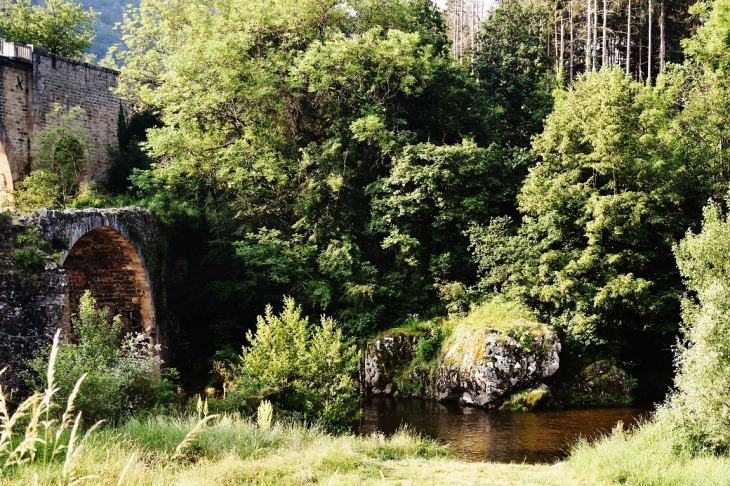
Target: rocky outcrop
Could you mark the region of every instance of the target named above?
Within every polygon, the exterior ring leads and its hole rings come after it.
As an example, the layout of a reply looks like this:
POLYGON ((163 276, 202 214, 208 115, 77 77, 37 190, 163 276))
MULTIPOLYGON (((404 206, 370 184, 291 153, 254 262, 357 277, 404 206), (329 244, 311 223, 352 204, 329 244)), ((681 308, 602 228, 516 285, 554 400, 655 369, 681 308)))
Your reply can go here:
POLYGON ((362 393, 377 395, 381 394, 392 395, 397 389, 395 379, 411 361, 414 354, 415 337, 402 334, 396 334, 391 336, 384 336, 371 343, 367 343, 364 359, 364 369, 361 384, 362 393))
MULTIPOLYGON (((510 335, 491 328, 474 329, 456 337, 442 352, 439 361, 420 362, 415 351, 419 336, 396 333, 381 337, 366 346, 361 384, 362 394, 394 394, 427 396, 443 400, 457 400, 465 403, 489 407, 499 406, 510 394, 527 389, 558 371, 560 346, 556 333, 545 326, 534 324, 523 328, 519 328, 510 335)), ((531 409, 543 403, 549 396, 547 388, 543 386, 526 394, 520 409, 531 409)))
POLYGON ((569 404, 576 406, 598 406, 627 405, 633 402, 632 389, 632 379, 628 373, 609 361, 603 360, 591 364, 584 369, 575 377, 570 385, 569 394, 569 404))
POLYGON ((543 326, 540 331, 526 331, 518 336, 506 335, 497 330, 486 328, 474 329, 457 337, 442 356, 435 385, 439 400, 457 400, 464 403, 482 406, 494 406, 502 399, 511 393, 525 388, 529 385, 552 375, 558 370, 560 345, 556 333, 543 326))

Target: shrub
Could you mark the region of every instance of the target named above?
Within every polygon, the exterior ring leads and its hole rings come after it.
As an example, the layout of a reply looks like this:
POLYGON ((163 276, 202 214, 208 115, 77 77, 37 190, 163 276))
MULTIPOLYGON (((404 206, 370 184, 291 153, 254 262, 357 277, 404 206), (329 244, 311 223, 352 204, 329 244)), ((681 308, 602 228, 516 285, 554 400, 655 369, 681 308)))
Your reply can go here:
POLYGON ((333 319, 322 317, 320 326, 310 326, 307 318, 301 316, 301 310, 291 298, 284 298, 284 311, 278 316, 274 315, 269 305, 263 317, 259 316, 255 336, 249 331, 247 337, 252 346, 244 349, 239 361, 233 368, 231 393, 253 398, 258 401, 266 399, 285 409, 304 413, 306 418, 321 421, 327 428, 336 430, 346 428, 358 415, 358 396, 353 380, 358 370, 358 357, 356 347, 343 339, 341 330, 337 329, 333 319))
POLYGON ((54 104, 54 109, 47 117, 47 128, 38 134, 38 142, 33 154, 33 171, 22 181, 18 184, 13 192, 13 205, 15 210, 22 213, 29 213, 41 207, 49 207, 57 209, 64 209, 77 197, 81 188, 82 176, 94 156, 92 143, 84 123, 86 112, 78 106, 66 110, 59 104, 54 104))
MULTIPOLYGON (((122 322, 119 316, 110 319, 108 307, 98 311, 95 300, 87 290, 80 300, 79 312, 72 322, 77 339, 77 343, 65 343, 59 347, 56 363, 56 382, 61 396, 68 397, 71 393, 74 385, 83 374, 87 373, 81 389, 81 393, 76 399, 76 406, 83 411, 86 419, 91 421, 106 420, 116 422, 138 411, 172 404, 175 399, 175 387, 176 371, 167 369, 162 375, 157 371, 162 361, 155 355, 159 348, 148 343, 142 334, 128 334, 121 339, 122 322)), ((49 347, 36 354, 28 363, 30 369, 36 372, 38 377, 46 376, 49 347)), ((28 377, 29 385, 39 390, 43 384, 33 374, 28 377)))
POLYGON ((35 274, 40 273, 44 269, 46 262, 46 258, 52 249, 50 244, 41 237, 37 227, 30 225, 24 232, 17 234, 11 246, 12 248, 11 255, 14 263, 21 272, 21 275, 30 280, 35 279, 35 274))
POLYGON ((726 453, 730 448, 730 425, 728 421, 730 386, 730 295, 730 256, 730 218, 723 216, 718 204, 711 204, 705 209, 702 230, 699 234, 688 232, 685 238, 675 249, 678 266, 690 293, 682 301, 684 341, 678 345, 677 361, 678 371, 675 380, 676 392, 657 416, 668 424, 683 444, 689 438, 689 448, 726 453))

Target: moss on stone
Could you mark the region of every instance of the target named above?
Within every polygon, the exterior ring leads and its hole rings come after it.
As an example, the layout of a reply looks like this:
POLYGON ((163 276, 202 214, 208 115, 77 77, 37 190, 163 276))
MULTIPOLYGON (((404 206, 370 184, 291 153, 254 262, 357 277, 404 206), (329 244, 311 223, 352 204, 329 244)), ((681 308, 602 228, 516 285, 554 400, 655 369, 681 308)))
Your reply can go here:
POLYGON ((633 378, 615 364, 607 360, 601 360, 591 364, 582 370, 574 379, 569 392, 569 405, 580 406, 621 406, 631 404, 633 400, 632 390, 633 386, 633 378))
POLYGON ((530 411, 542 408, 546 405, 550 397, 550 392, 547 386, 543 385, 536 388, 523 390, 512 395, 502 403, 498 410, 517 411, 530 411))

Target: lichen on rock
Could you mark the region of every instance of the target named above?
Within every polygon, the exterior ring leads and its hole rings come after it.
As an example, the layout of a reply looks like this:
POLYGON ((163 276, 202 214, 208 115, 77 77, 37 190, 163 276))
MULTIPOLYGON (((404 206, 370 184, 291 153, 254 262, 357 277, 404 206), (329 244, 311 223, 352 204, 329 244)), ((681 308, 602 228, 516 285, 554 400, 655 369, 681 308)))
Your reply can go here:
POLYGON ((511 411, 530 411, 539 409, 545 407, 549 401, 551 396, 550 389, 546 384, 541 384, 535 388, 523 390, 512 395, 505 400, 499 408, 500 410, 511 411))
POLYGON ((492 407, 509 394, 550 376, 558 370, 560 345, 556 333, 545 326, 539 326, 527 333, 522 333, 516 337, 491 328, 481 328, 473 329, 456 337, 442 356, 435 386, 440 400, 456 400, 469 404, 492 407))
POLYGON ((395 379, 412 360, 415 337, 404 334, 396 334, 389 336, 383 336, 366 345, 364 360, 364 370, 361 388, 363 393, 377 395, 381 394, 390 395, 394 394, 397 389, 395 379))

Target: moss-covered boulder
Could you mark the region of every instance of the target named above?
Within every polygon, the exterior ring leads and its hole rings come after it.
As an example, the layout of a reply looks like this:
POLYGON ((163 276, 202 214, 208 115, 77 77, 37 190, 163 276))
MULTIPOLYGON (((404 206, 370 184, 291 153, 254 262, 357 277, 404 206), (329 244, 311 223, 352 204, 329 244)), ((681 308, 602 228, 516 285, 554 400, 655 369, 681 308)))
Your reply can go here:
POLYGON ((580 406, 616 406, 627 405, 633 403, 632 386, 632 378, 628 373, 611 362, 606 360, 602 360, 591 364, 581 371, 574 379, 570 387, 569 405, 580 406))
POLYGON ((361 383, 361 389, 363 393, 377 395, 381 394, 392 395, 396 390, 395 378, 400 376, 405 368, 411 363, 414 352, 415 336, 402 333, 398 333, 381 337, 367 344, 365 350, 363 379, 361 383))
POLYGON ((533 324, 528 327, 518 327, 511 331, 507 332, 489 328, 478 328, 469 330, 456 336, 442 355, 435 386, 440 400, 457 400, 464 403, 490 407, 496 406, 503 398, 516 391, 524 389, 553 374, 558 370, 559 362, 560 343, 556 333, 544 325, 533 324))
POLYGON ((530 411, 539 409, 545 407, 549 401, 551 396, 548 385, 541 384, 535 388, 528 389, 517 392, 506 399, 499 408, 500 410, 511 411, 530 411))

